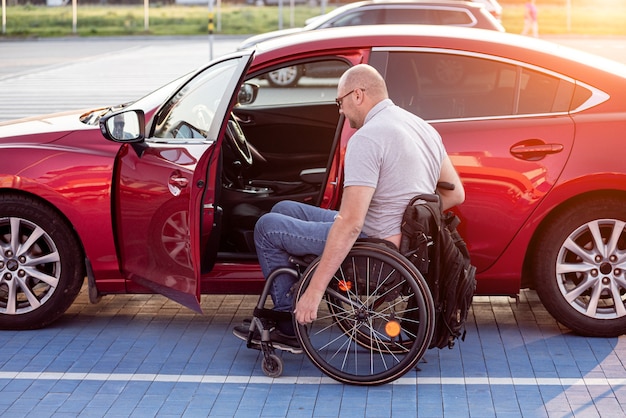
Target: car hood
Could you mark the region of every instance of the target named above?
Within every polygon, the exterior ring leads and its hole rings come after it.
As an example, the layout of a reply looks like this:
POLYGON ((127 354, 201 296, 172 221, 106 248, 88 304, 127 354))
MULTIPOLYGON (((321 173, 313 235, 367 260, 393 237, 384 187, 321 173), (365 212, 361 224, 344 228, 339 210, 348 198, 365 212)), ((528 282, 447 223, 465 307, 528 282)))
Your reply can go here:
POLYGON ((299 33, 305 30, 305 28, 289 28, 291 29, 286 29, 274 31, 269 32, 253 36, 243 41, 236 49, 241 50, 253 47, 258 43, 272 39, 289 35, 296 33, 299 33))
POLYGON ((97 124, 90 124, 81 122, 84 116, 92 114, 95 112, 99 114, 107 109, 99 109, 92 111, 80 110, 26 118, 4 122, 0 122, 0 144, 17 143, 15 142, 32 144, 41 143, 48 143, 59 139, 74 131, 99 129, 97 124))

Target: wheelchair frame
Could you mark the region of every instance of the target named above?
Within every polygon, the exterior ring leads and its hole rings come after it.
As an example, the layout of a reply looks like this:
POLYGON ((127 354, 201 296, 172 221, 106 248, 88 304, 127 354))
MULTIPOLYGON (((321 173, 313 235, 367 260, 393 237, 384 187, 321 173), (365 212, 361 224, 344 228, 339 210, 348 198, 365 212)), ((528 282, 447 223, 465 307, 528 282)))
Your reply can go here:
MULTIPOLYGON (((339 382, 358 385, 380 385, 396 380, 415 367, 428 348, 434 333, 435 321, 434 303, 427 283, 415 266, 398 251, 380 243, 366 240, 358 240, 329 284, 318 310, 317 319, 310 324, 302 325, 293 320, 296 336, 303 350, 318 369, 339 382)), ((270 274, 254 311, 247 342, 248 348, 260 349, 263 354, 262 369, 267 376, 275 378, 281 375, 284 368, 282 358, 276 354, 270 338, 270 328, 267 319, 276 319, 276 312, 265 308, 272 282, 279 274, 289 273, 298 280, 294 300, 294 305, 307 288, 320 257, 315 258, 311 263, 296 257, 291 257, 294 268, 280 268, 270 274), (252 336, 257 328, 262 338, 260 347, 252 342, 252 336)))

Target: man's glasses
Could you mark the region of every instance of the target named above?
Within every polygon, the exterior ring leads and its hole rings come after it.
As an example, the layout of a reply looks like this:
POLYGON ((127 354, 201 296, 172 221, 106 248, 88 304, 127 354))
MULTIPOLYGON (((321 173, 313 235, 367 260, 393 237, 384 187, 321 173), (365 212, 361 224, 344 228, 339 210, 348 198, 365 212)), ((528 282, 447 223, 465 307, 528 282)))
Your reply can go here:
MULTIPOLYGON (((340 97, 335 99, 335 101, 338 107, 341 107, 342 105, 343 99, 344 99, 349 95, 355 92, 357 88, 354 89, 344 95, 340 97)), ((364 89, 360 89, 363 91, 364 91, 364 89)))

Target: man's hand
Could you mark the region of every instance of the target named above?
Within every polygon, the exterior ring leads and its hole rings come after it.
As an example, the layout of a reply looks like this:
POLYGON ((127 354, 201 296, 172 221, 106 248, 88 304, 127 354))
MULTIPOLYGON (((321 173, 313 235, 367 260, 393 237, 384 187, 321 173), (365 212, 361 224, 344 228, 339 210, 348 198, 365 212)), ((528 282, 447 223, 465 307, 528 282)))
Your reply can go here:
POLYGON ((344 188, 341 207, 329 232, 324 250, 320 260, 306 290, 297 303, 294 312, 297 321, 301 324, 312 323, 317 317, 317 310, 327 286, 350 250, 359 235, 375 189, 367 186, 352 186, 344 188))
POLYGON ((313 322, 317 317, 317 311, 320 303, 323 296, 323 292, 319 292, 308 288, 297 302, 294 312, 296 320, 301 324, 307 324, 313 322))

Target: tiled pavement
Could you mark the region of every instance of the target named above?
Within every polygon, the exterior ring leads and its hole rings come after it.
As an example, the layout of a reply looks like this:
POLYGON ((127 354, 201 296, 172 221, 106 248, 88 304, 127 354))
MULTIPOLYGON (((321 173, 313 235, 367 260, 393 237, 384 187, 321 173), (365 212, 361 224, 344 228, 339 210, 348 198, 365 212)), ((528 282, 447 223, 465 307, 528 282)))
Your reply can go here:
POLYGON ((143 417, 149 416, 274 417, 414 417, 623 417, 626 413, 626 369, 621 359, 626 358, 626 337, 591 339, 577 336, 562 328, 548 315, 532 291, 523 291, 519 303, 507 297, 475 297, 466 340, 451 350, 429 350, 419 368, 391 384, 370 388, 339 384, 320 373, 304 355, 283 354, 284 368, 282 377, 271 379, 262 374, 260 356, 231 334, 231 328, 249 315, 256 301, 254 296, 203 296, 204 315, 194 313, 160 296, 148 295, 105 296, 98 305, 90 305, 85 291, 61 320, 43 330, 14 332, 0 330, 0 417, 74 417, 78 416, 143 417))
MULTIPOLYGON (((521 292, 520 302, 504 297, 475 297, 466 340, 451 350, 429 350, 419 368, 390 385, 369 388, 339 384, 322 375, 304 355, 282 354, 285 363, 282 377, 273 380, 263 375, 259 354, 231 335, 231 328, 250 314, 257 298, 253 296, 203 296, 204 315, 198 315, 162 297, 150 295, 106 296, 98 305, 90 305, 84 292, 61 320, 46 329, 20 332, 0 331, 0 417, 180 417, 287 417, 417 417, 625 417, 626 407, 626 338, 596 339, 579 337, 562 328, 548 315, 532 291, 521 292)), ((33 102, 47 110, 62 110, 67 106, 88 106, 103 99, 92 91, 132 95, 157 86, 203 61, 207 43, 200 38, 181 42, 124 41, 117 44, 77 44, 69 47, 63 42, 0 43, 0 117, 7 112, 26 117, 25 111, 39 113, 33 102), (3 60, 7 56, 19 58, 28 65, 35 56, 42 66, 36 68, 11 66, 20 62, 3 60), (88 59, 73 56, 80 49, 99 52, 88 59), (66 102, 57 102, 58 97, 67 97, 66 102), (48 52, 52 58, 40 58, 48 52), (152 77, 144 77, 148 68, 152 77)), ((236 39, 218 49, 220 53, 236 45, 236 39)))

